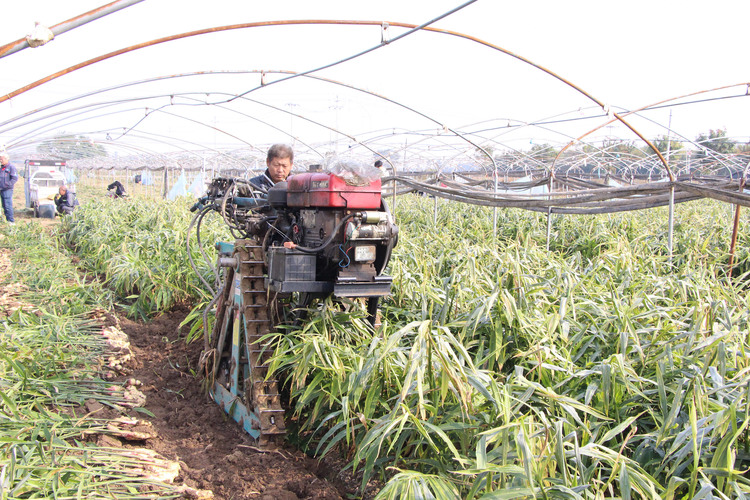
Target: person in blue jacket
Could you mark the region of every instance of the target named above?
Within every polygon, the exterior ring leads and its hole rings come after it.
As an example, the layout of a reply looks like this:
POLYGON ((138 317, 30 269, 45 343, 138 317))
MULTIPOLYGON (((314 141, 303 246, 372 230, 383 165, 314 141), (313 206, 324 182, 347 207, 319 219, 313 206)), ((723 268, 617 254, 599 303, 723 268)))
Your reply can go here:
POLYGON ((9 223, 14 224, 13 197, 13 188, 18 179, 18 173, 16 167, 10 162, 10 158, 7 152, 0 152, 0 197, 4 214, 6 219, 9 223))

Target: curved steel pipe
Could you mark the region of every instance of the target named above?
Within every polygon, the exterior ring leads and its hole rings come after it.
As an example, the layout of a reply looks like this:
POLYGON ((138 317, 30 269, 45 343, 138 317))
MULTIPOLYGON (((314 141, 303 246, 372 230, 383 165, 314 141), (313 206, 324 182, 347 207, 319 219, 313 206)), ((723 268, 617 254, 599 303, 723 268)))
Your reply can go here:
MULTIPOLYGON (((56 36, 83 25, 100 18, 143 1, 144 0, 117 0, 110 3, 92 10, 51 27, 50 30, 56 36)), ((23 38, 0 47, 0 58, 7 56, 20 51, 30 46, 26 38, 23 38)))
MULTIPOLYGON (((239 29, 269 26, 296 25, 345 25, 382 26, 384 21, 311 20, 286 20, 236 24, 192 31, 153 40, 121 49, 83 62, 55 73, 5 95, 0 97, 0 103, 63 75, 112 57, 143 48, 184 38, 211 33, 239 29)), ((389 26, 395 26, 410 29, 407 33, 357 54, 327 65, 308 71, 267 83, 263 87, 333 66, 370 52, 389 43, 420 30, 451 35, 466 39, 494 49, 519 60, 540 70, 574 89, 604 109, 606 105, 602 102, 581 88, 550 70, 519 55, 495 45, 472 36, 452 31, 429 27, 429 25, 470 4, 477 0, 470 1, 422 25, 396 22, 388 22, 389 26)), ((667 161, 653 145, 618 114, 613 112, 614 117, 622 123, 652 148, 664 165, 671 177, 673 177, 667 161)), ((494 159, 483 148, 467 140, 471 144, 481 150, 488 156, 494 165, 494 159)), ((256 90, 262 87, 257 87, 244 92, 240 96, 256 90)), ((457 132, 445 127, 453 133, 457 132)))

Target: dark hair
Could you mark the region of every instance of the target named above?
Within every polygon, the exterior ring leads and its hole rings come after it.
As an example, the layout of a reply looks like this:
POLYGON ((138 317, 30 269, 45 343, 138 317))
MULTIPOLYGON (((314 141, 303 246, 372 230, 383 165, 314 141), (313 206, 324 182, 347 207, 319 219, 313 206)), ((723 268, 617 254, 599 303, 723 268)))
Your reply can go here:
POLYGON ((273 144, 269 149, 267 155, 267 162, 269 162, 275 158, 289 158, 293 162, 294 155, 293 151, 291 147, 285 144, 273 144))
POLYGON ((378 168, 382 166, 383 164, 384 163, 380 160, 376 160, 374 164, 375 167, 378 168))

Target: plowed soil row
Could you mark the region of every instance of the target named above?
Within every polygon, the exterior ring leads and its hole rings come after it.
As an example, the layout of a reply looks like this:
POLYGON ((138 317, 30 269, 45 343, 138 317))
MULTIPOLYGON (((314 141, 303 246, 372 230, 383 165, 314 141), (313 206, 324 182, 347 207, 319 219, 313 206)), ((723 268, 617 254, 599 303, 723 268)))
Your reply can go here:
POLYGON ((339 466, 315 459, 287 446, 270 451, 260 451, 253 440, 203 392, 197 371, 201 347, 199 341, 188 345, 179 326, 188 311, 181 310, 160 316, 146 323, 132 321, 123 317, 114 319, 129 337, 133 356, 131 377, 140 382, 140 390, 148 397, 145 407, 154 417, 141 417, 153 425, 157 436, 140 445, 152 449, 168 459, 176 461, 181 465, 181 475, 178 479, 193 488, 212 491, 215 498, 280 500, 309 499, 339 499, 356 497, 356 483, 341 473, 339 466))

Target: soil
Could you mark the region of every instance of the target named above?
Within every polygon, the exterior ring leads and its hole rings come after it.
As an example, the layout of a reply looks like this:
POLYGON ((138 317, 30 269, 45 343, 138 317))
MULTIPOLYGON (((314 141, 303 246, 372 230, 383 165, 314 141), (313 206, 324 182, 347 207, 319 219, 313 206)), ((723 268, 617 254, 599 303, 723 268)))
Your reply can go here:
POLYGON ((179 326, 188 311, 178 310, 158 317, 146 323, 137 322, 121 317, 112 319, 129 336, 133 357, 131 377, 140 382, 140 389, 147 397, 145 407, 154 417, 140 417, 153 425, 156 435, 142 445, 180 464, 181 472, 177 482, 199 490, 211 490, 217 499, 252 499, 275 500, 360 498, 356 491, 359 482, 341 472, 341 464, 314 459, 287 445, 279 445, 275 449, 263 450, 202 391, 200 379, 195 374, 202 346, 199 341, 188 345, 179 326))

